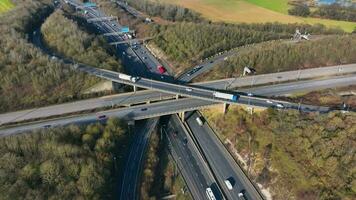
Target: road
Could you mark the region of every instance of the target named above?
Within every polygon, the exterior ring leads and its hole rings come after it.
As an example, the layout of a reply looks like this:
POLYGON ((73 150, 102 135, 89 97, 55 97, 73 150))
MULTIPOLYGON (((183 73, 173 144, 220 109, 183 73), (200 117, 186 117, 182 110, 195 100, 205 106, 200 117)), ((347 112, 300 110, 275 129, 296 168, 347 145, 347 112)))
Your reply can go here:
POLYGON ((192 195, 193 199, 198 200, 206 200, 206 196, 205 191, 207 187, 212 187, 219 192, 220 192, 215 183, 216 182, 207 165, 204 160, 201 156, 199 152, 194 143, 181 122, 177 116, 177 115, 166 116, 166 122, 163 123, 164 128, 164 132, 168 138, 169 144, 169 149, 179 169, 182 174, 189 189, 192 195))
MULTIPOLYGON (((248 103, 251 104, 249 103, 254 104, 254 102, 251 103, 251 99, 255 97, 248 97, 248 103)), ((103 75, 102 71, 99 76, 103 76, 103 75)), ((194 88, 194 92, 196 92, 197 89, 194 88)), ((151 80, 151 87, 152 89, 152 84, 153 84, 151 80)), ((201 89, 199 89, 199 92, 201 92, 201 89)), ((138 80, 140 81, 143 79, 138 80)), ((188 89, 186 88, 185 88, 186 90, 188 89)), ((140 57, 139 55, 138 57, 140 57)), ((135 53, 135 52, 134 51, 134 53, 135 53)), ((142 60, 141 59, 141 61, 142 61, 142 60)), ((150 68, 149 67, 149 69, 150 69, 150 68)), ((95 75, 95 72, 94 73, 95 75)), ((105 76, 105 75, 104 74, 104 76, 105 76)), ((179 90, 180 90, 180 89, 179 88, 179 90)), ((164 90, 163 89, 163 91, 164 91, 164 90)), ((176 92, 175 91, 175 93, 176 93, 176 92)), ((201 94, 200 95, 201 97, 201 94)), ((189 95, 188 94, 188 96, 189 96, 189 95)), ((220 102, 221 102, 221 101, 220 100, 220 102)), ((249 192, 249 191, 248 190, 248 192, 249 192)))
POLYGON ((189 113, 185 116, 187 116, 186 121, 196 140, 204 154, 213 172, 216 176, 219 184, 227 193, 228 199, 240 199, 238 195, 242 190, 246 190, 245 194, 248 199, 260 199, 260 195, 256 189, 241 169, 236 163, 224 146, 217 137, 210 127, 205 122, 202 127, 196 122, 196 118, 200 116, 197 112, 189 113), (223 181, 227 179, 232 180, 231 182, 236 182, 233 185, 233 189, 229 190, 223 181))
POLYGON ((310 79, 341 75, 352 74, 356 74, 356 64, 348 64, 346 65, 341 65, 315 68, 305 69, 290 71, 274 73, 249 76, 232 78, 221 80, 212 81, 206 82, 201 82, 198 84, 204 84, 204 86, 209 88, 216 89, 222 89, 220 88, 228 89, 240 87, 252 87, 258 85, 262 85, 271 83, 276 84, 290 81, 294 81, 310 79))
POLYGON ((135 131, 134 136, 129 155, 127 159, 130 162, 126 162, 126 165, 124 171, 123 179, 121 184, 120 199, 125 200, 123 199, 128 199, 135 200, 139 199, 139 195, 140 191, 138 190, 140 183, 139 183, 142 171, 142 167, 144 164, 144 158, 146 150, 148 146, 148 142, 151 135, 158 122, 159 118, 152 118, 147 120, 141 121, 137 121, 135 125, 135 131))
MULTIPOLYGON (((79 101, 32 109, 8 113, 0 114, 0 125, 11 122, 16 122, 41 118, 50 117, 96 109, 115 106, 126 106, 162 100, 174 99, 175 95, 158 92, 149 90, 120 94, 79 101)), ((346 75, 348 76, 330 77, 319 79, 301 81, 297 81, 288 83, 278 84, 271 86, 265 86, 240 89, 241 92, 250 92, 257 95, 268 96, 275 96, 291 94, 297 92, 303 92, 328 88, 334 88, 356 84, 356 75, 346 75)))

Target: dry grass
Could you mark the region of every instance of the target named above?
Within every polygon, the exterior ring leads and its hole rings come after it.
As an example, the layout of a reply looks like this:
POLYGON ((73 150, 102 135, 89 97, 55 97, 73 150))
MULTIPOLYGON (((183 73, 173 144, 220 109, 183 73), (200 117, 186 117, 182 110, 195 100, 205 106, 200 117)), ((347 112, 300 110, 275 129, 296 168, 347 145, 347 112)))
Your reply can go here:
POLYGON ((346 31, 351 32, 356 27, 356 23, 341 21, 323 19, 313 18, 305 18, 292 16, 265 8, 256 5, 248 2, 244 0, 155 0, 159 1, 178 5, 189 8, 198 12, 202 14, 206 18, 213 21, 221 21, 233 23, 239 23, 243 22, 248 23, 261 23, 270 22, 293 23, 304 23, 313 24, 320 23, 325 25, 329 27, 340 27, 346 31))

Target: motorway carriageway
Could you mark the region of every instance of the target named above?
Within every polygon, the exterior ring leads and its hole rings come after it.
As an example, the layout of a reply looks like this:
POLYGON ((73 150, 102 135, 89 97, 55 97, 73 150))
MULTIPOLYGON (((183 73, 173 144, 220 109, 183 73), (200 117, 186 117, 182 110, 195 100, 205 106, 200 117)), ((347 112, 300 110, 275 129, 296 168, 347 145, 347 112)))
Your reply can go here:
MULTIPOLYGON (((144 103, 169 99, 173 99, 175 95, 158 92, 150 90, 144 90, 135 92, 113 95, 68 103, 20 111, 0 114, 0 125, 12 122, 16 122, 56 116, 78 112, 87 111, 94 109, 117 106, 127 106, 144 103)), ((248 88, 240 90, 242 92, 250 92, 256 95, 269 96, 274 96, 290 94, 294 92, 318 90, 328 88, 333 88, 350 85, 356 82, 356 75, 349 75, 347 76, 331 77, 314 80, 300 81, 288 83, 278 84, 271 86, 267 86, 248 88)))

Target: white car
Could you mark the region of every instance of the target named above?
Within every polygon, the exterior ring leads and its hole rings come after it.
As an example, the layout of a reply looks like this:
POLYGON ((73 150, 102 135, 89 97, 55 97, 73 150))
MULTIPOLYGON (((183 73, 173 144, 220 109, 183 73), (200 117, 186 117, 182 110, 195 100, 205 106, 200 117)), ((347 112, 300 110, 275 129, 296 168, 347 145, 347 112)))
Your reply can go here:
POLYGON ((273 102, 269 100, 266 100, 267 103, 272 104, 273 102))
POLYGON ((278 103, 276 104, 277 108, 284 108, 284 105, 280 103, 278 103))
POLYGON ((251 93, 246 94, 251 97, 252 96, 254 95, 251 93))
POLYGON ((190 92, 194 89, 190 88, 186 88, 185 90, 189 92, 190 92))
POLYGON ((238 197, 241 199, 245 200, 246 199, 245 196, 245 190, 241 190, 238 194, 238 197))
POLYGON ((233 187, 231 183, 227 178, 225 181, 224 181, 228 189, 231 190, 233 189, 233 187))

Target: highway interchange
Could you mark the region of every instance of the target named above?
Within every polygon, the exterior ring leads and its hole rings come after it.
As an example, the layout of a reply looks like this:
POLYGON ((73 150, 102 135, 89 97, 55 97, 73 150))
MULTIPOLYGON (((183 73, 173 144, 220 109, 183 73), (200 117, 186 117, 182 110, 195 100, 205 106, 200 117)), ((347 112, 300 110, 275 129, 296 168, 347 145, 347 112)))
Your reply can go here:
MULTIPOLYGON (((124 66, 130 66, 128 73, 132 75, 142 77, 134 83, 119 79, 117 73, 80 64, 76 65, 76 69, 116 82, 133 85, 148 89, 153 89, 158 91, 139 91, 132 93, 93 99, 36 109, 0 115, 0 125, 5 123, 61 115, 96 108, 111 107, 119 105, 131 105, 151 101, 160 101, 159 102, 109 110, 96 113, 89 113, 51 119, 4 127, 0 128, 1 137, 39 128, 61 126, 74 123, 83 124, 97 122, 99 114, 107 117, 118 117, 130 120, 150 119, 143 122, 144 125, 139 126, 126 168, 131 169, 132 173, 125 174, 124 180, 133 181, 133 187, 122 183, 121 199, 137 199, 137 190, 131 188, 137 188, 138 179, 143 154, 151 132, 156 125, 159 117, 176 113, 196 110, 203 107, 224 103, 237 103, 214 98, 211 93, 217 89, 223 89, 264 84, 272 81, 277 83, 314 77, 317 73, 320 77, 320 71, 306 73, 302 70, 289 74, 272 74, 277 78, 272 79, 262 75, 251 77, 245 77, 251 81, 240 79, 230 79, 217 82, 188 85, 184 84, 200 74, 210 69, 215 64, 225 59, 226 55, 215 56, 216 61, 209 60, 202 63, 198 71, 189 71, 180 76, 178 82, 174 82, 174 78, 166 73, 162 76, 157 74, 157 67, 160 63, 144 46, 136 43, 134 45, 122 44, 116 46, 118 54, 122 58, 124 66), (177 93, 188 98, 175 99, 177 93), (192 87, 192 92, 186 89, 192 87)), ((241 190, 246 190, 246 199, 262 199, 262 196, 236 163, 207 123, 201 126, 195 120, 199 113, 195 112, 187 112, 184 125, 176 115, 169 116, 162 124, 166 126, 162 129, 167 136, 173 156, 185 180, 194 199, 206 199, 205 189, 209 186, 216 186, 216 196, 221 195, 221 199, 239 199, 238 194, 241 190), (233 190, 229 191, 223 181, 227 178, 232 178, 236 183, 233 190)), ((249 106, 272 107, 279 101, 273 100, 273 104, 267 102, 266 98, 255 97, 255 95, 268 96, 287 94, 297 91, 348 85, 355 82, 356 78, 353 74, 327 79, 299 81, 292 83, 277 84, 272 86, 253 87, 243 90, 246 94, 252 92, 254 96, 241 95, 238 102, 249 106)), ((303 110, 327 112, 330 108, 295 104, 283 101, 284 108, 303 110)), ((103 21, 95 24, 101 32, 106 33, 117 32, 120 25, 115 22, 103 21)), ((346 74, 355 70, 354 65, 332 67, 322 72, 333 74, 346 74)), ((101 12, 94 8, 87 8, 86 17, 91 18, 106 17, 101 12)), ((108 42, 123 41, 120 35, 107 36, 108 42)), ((67 1, 78 7, 81 5, 74 1, 67 1)))

